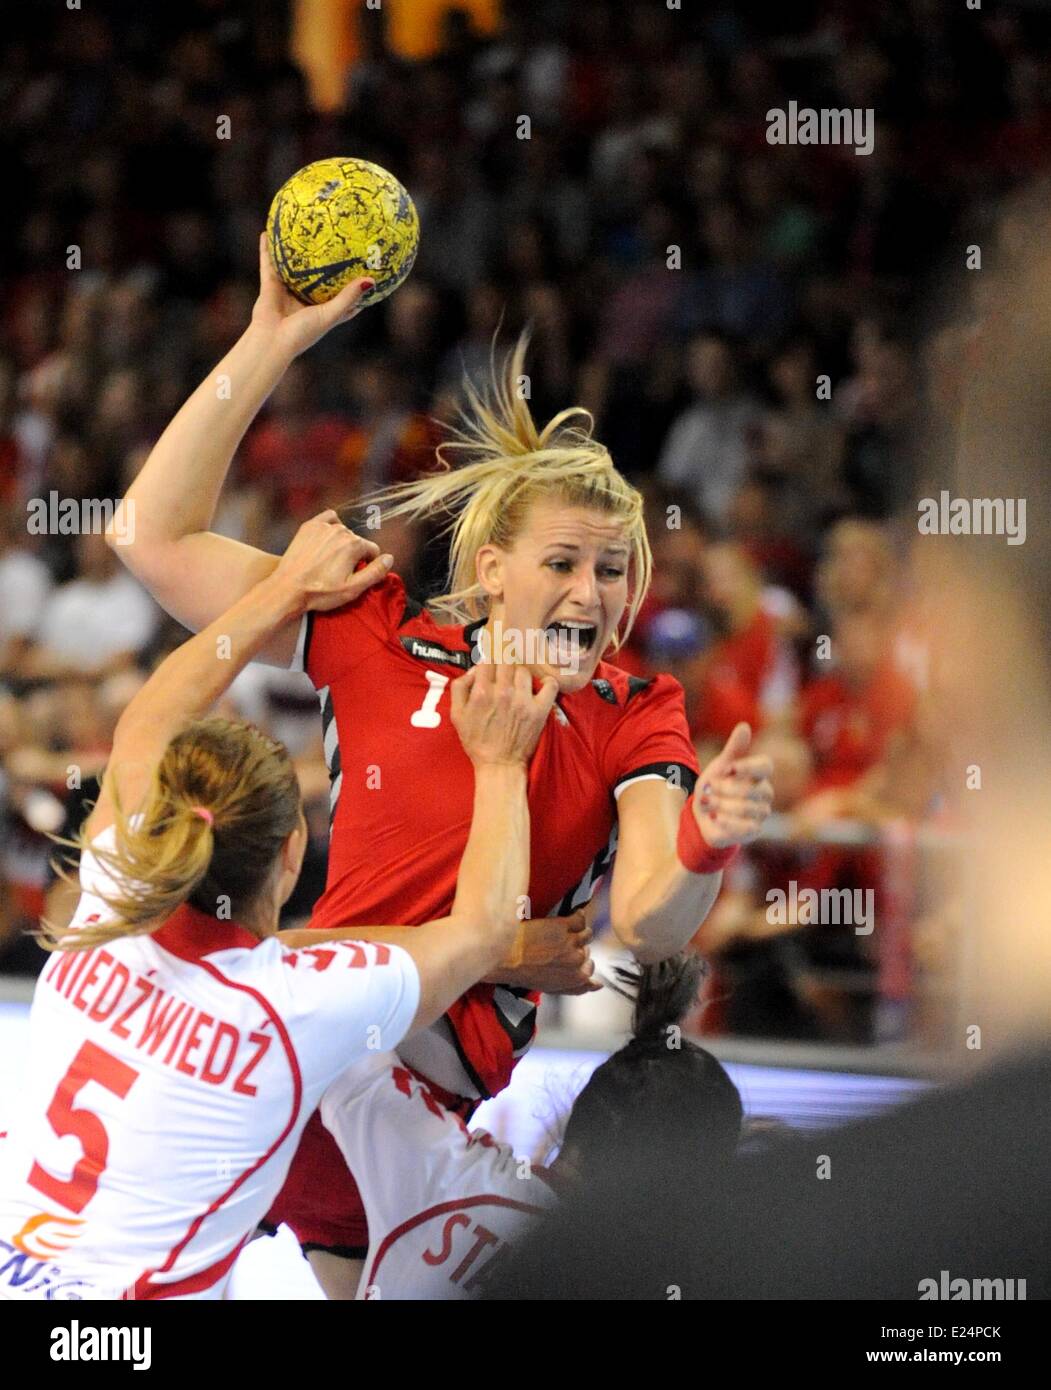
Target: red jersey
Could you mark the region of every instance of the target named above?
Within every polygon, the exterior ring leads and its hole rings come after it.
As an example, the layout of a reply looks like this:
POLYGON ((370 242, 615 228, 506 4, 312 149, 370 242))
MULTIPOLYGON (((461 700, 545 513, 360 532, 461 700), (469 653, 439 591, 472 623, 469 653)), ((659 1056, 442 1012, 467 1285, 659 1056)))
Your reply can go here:
POLYGON ((764 610, 758 609, 752 619, 744 628, 721 639, 695 661, 688 683, 691 689, 691 733, 699 740, 715 739, 725 742, 738 722, 746 721, 756 730, 762 727, 761 692, 773 669, 776 657, 776 634, 773 620, 764 610))
MULTIPOLYGON (((474 773, 450 718, 449 687, 474 662, 473 636, 482 625, 444 626, 407 598, 401 579, 392 574, 354 602, 335 612, 309 615, 303 631, 303 663, 321 698, 325 749, 331 777, 332 818, 327 885, 315 908, 311 926, 417 924, 449 914, 472 818, 474 773)), ((527 785, 531 824, 530 910, 533 917, 567 914, 590 900, 608 867, 615 847, 616 795, 632 780, 676 775, 687 792, 694 786, 698 767, 686 724, 682 687, 667 675, 644 681, 603 662, 584 690, 559 696, 530 762, 527 785)), ((482 984, 474 987, 450 1011, 447 1028, 410 1040, 408 1062, 449 1092, 468 1097, 492 1095, 507 1085, 515 1062, 533 1039, 537 997, 522 990, 482 984)))
POLYGON ((856 690, 838 676, 832 675, 811 681, 800 694, 800 729, 815 754, 816 769, 810 792, 851 784, 880 761, 891 733, 908 726, 914 715, 916 700, 915 686, 888 661, 883 663, 864 687, 856 690))
POLYGON ((773 618, 760 607, 745 627, 721 639, 713 646, 708 660, 711 674, 718 679, 734 679, 754 697, 758 698, 774 663, 776 652, 776 634, 773 618))

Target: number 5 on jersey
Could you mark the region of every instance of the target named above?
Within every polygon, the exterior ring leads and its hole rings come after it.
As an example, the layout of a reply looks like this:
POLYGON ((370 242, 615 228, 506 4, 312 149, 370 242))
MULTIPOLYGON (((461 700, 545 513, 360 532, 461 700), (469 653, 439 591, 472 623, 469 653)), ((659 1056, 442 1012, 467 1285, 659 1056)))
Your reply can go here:
POLYGON ((137 1071, 90 1041, 85 1041, 59 1084, 46 1115, 58 1137, 75 1136, 81 1144, 82 1155, 73 1168, 70 1179, 57 1179, 35 1161, 28 1180, 35 1189, 73 1213, 79 1214, 93 1197, 108 1159, 109 1138, 103 1123, 93 1111, 73 1104, 79 1092, 89 1081, 97 1083, 121 1099, 125 1097, 139 1075, 137 1071))
POLYGON ((412 713, 410 720, 412 726, 418 728, 435 728, 440 725, 442 716, 437 709, 445 688, 449 684, 450 678, 443 674, 429 670, 425 672, 429 688, 420 707, 412 713))

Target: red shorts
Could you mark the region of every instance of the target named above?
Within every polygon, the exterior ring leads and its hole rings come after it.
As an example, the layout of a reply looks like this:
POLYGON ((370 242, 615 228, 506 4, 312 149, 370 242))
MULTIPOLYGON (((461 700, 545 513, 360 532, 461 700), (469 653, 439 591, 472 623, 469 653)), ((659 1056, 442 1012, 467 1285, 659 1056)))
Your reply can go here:
POLYGON ((268 1224, 276 1226, 283 1222, 291 1228, 305 1253, 313 1249, 322 1249, 349 1258, 365 1258, 368 1246, 368 1228, 359 1190, 334 1140, 316 1110, 305 1128, 284 1185, 266 1219, 268 1224))
MULTIPOLYGON (((266 1218, 266 1225, 288 1224, 306 1254, 316 1248, 348 1258, 366 1258, 369 1236, 364 1207, 358 1187, 334 1139, 321 1120, 320 1111, 315 1111, 304 1131, 284 1185, 266 1218)), ((467 1120, 479 1102, 456 1096, 427 1081, 428 1087, 438 1100, 467 1120)))

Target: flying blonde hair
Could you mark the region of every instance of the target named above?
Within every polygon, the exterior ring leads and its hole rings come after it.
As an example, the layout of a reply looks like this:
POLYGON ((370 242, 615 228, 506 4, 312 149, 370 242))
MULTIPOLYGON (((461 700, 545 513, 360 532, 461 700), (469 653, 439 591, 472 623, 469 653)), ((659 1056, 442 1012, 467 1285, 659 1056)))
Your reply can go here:
POLYGON ((616 651, 630 633, 652 578, 652 557, 645 529, 642 494, 617 471, 607 448, 592 436, 593 416, 581 406, 563 410, 539 430, 521 390, 529 334, 523 332, 500 371, 493 360, 490 391, 483 397, 466 377, 464 387, 467 403, 451 438, 438 447, 439 470, 375 493, 365 501, 379 505, 385 518, 439 519, 450 541, 448 590, 428 603, 435 612, 456 625, 486 616, 488 599, 476 577, 475 562, 478 551, 488 543, 509 550, 525 525, 530 507, 539 500, 554 498, 570 506, 587 506, 601 511, 623 523, 630 550, 630 595, 625 620, 611 645, 616 651))
MULTIPOLYGON (((213 916, 225 907, 230 920, 241 920, 265 886, 284 841, 299 822, 301 798, 295 770, 285 747, 250 724, 213 717, 195 721, 170 740, 156 768, 143 803, 132 815, 122 807, 112 769, 107 769, 104 785, 114 809, 115 846, 89 843, 83 827, 74 838, 57 842, 95 857, 112 887, 110 891, 91 890, 114 913, 114 920, 87 924, 72 932, 42 920, 36 935, 45 949, 72 951, 96 947, 126 936, 148 934, 186 901, 213 916)), ((65 866, 55 862, 56 873, 79 892, 81 886, 65 866)))

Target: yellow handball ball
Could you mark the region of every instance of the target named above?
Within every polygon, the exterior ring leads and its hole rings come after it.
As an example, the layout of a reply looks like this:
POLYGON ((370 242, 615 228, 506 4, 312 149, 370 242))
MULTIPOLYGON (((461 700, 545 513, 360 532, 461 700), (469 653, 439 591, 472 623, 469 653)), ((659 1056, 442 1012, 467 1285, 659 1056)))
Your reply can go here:
POLYGON ((332 298, 350 281, 367 276, 375 279, 375 286, 362 297, 363 304, 379 302, 398 288, 409 275, 418 252, 419 220, 415 207, 405 188, 393 175, 371 162, 354 158, 327 158, 304 166, 277 191, 269 210, 266 231, 272 259, 282 283, 303 303, 320 304, 332 298))

